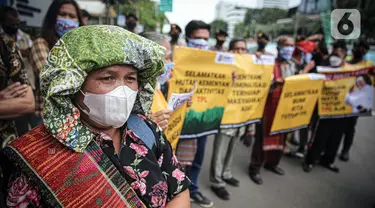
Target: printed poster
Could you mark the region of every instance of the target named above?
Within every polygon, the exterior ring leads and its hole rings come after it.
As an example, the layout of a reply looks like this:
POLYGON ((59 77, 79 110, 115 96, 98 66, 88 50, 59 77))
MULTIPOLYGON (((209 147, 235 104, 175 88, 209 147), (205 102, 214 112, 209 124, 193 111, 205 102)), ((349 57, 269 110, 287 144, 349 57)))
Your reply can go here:
POLYGON ((322 90, 324 78, 324 75, 318 74, 302 74, 285 78, 284 86, 283 87, 281 97, 278 104, 273 122, 271 129, 271 135, 289 132, 304 128, 309 124, 316 104, 322 90))
POLYGON ((176 150, 183 124, 187 108, 187 100, 192 96, 193 92, 180 95, 176 94, 172 97, 175 99, 170 99, 169 103, 167 103, 161 91, 156 89, 153 102, 151 109, 151 112, 154 113, 169 108, 172 112, 168 121, 168 128, 164 132, 167 138, 171 145, 173 150, 176 150))
POLYGON ((245 54, 243 55, 236 55, 235 66, 237 75, 237 79, 231 87, 228 99, 228 103, 226 107, 220 128, 235 128, 247 125, 252 123, 259 122, 263 115, 265 105, 271 81, 273 70, 275 57, 262 55, 259 59, 254 55, 245 54))
POLYGON ((169 96, 173 93, 187 93, 192 91, 196 82, 197 88, 192 98, 192 105, 186 114, 184 123, 180 138, 181 139, 197 138, 198 137, 217 133, 219 128, 222 117, 224 113, 224 109, 227 103, 227 99, 232 81, 232 73, 234 68, 235 56, 234 54, 209 51, 200 50, 192 48, 182 47, 176 47, 174 51, 174 58, 175 66, 173 70, 173 76, 169 83, 169 96))
POLYGON ((323 88, 322 95, 319 100, 319 114, 320 118, 335 118, 355 116, 371 116, 372 111, 374 108, 374 81, 371 74, 375 68, 370 60, 356 65, 351 65, 341 68, 318 67, 318 72, 322 73, 326 75, 326 80, 323 88))

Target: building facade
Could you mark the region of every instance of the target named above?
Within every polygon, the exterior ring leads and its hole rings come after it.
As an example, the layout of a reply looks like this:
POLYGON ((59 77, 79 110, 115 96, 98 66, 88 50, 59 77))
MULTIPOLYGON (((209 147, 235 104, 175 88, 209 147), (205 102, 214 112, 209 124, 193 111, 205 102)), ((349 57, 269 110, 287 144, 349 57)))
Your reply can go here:
POLYGON ((227 32, 230 40, 233 38, 234 34, 235 25, 244 21, 247 9, 234 3, 232 3, 220 1, 216 6, 215 17, 217 19, 221 19, 227 22, 228 24, 228 30, 227 32))
POLYGON ((258 6, 261 8, 273 8, 288 9, 289 7, 289 0, 258 0, 258 6))

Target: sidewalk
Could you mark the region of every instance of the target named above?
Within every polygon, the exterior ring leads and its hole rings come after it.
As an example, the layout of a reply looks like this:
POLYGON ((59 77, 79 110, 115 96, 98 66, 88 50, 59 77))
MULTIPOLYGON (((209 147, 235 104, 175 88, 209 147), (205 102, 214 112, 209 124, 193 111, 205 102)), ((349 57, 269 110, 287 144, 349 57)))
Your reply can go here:
MULTIPOLYGON (((231 201, 224 201, 219 199, 209 190, 209 169, 212 151, 213 136, 210 136, 207 145, 206 155, 200 178, 200 183, 203 194, 214 200, 216 208, 322 208, 372 208, 375 204, 375 117, 365 117, 358 120, 356 137, 351 152, 351 159, 347 164, 337 160, 336 164, 340 167, 340 173, 338 174, 331 172, 318 166, 310 173, 303 172, 299 160, 286 157, 283 158, 280 165, 286 172, 286 176, 278 176, 263 169, 262 174, 264 182, 263 186, 258 186, 251 181, 247 174, 247 168, 250 156, 250 149, 246 148, 240 143, 238 145, 236 158, 234 159, 233 170, 233 175, 241 181, 240 187, 236 188, 228 186, 228 190, 231 194, 231 201)), ((192 208, 200 207, 193 203, 192 208)))

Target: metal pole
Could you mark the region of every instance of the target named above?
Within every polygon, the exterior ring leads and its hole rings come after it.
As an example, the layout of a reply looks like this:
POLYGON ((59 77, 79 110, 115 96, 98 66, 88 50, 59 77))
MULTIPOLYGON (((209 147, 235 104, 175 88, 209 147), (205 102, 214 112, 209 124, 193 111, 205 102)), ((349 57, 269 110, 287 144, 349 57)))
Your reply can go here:
POLYGON ((293 36, 296 37, 297 35, 298 28, 299 26, 300 17, 300 13, 298 10, 296 13, 296 21, 295 22, 293 36))
POLYGON ((111 0, 106 0, 106 8, 105 21, 106 19, 105 24, 109 25, 107 24, 110 24, 109 13, 109 1, 111 0))

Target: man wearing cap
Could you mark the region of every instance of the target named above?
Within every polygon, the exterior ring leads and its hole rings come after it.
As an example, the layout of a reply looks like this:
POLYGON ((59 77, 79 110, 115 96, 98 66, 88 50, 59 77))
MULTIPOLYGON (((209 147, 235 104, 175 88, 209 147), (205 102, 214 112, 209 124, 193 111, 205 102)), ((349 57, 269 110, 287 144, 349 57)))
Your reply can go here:
POLYGON ((131 13, 127 15, 126 18, 126 27, 125 29, 129 30, 131 32, 135 33, 135 29, 137 25, 138 19, 138 17, 134 14, 131 13))
POLYGON ((216 45, 211 47, 210 50, 217 51, 226 51, 223 46, 224 42, 225 42, 228 35, 224 30, 219 29, 217 30, 216 31, 216 45))
POLYGON ((178 46, 185 45, 185 44, 180 38, 181 32, 182 34, 182 29, 176 24, 171 24, 171 28, 169 33, 170 39, 171 37, 170 43, 172 47, 174 46, 178 46))
POLYGON ((171 28, 169 34, 170 38, 171 38, 170 42, 171 46, 172 54, 173 57, 174 47, 177 46, 184 46, 186 45, 184 41, 180 39, 180 36, 182 32, 182 29, 176 24, 171 24, 171 28))
POLYGON ((269 41, 269 37, 265 34, 261 32, 258 32, 257 37, 257 42, 258 46, 257 51, 256 53, 262 55, 274 55, 265 51, 265 48, 269 41))

